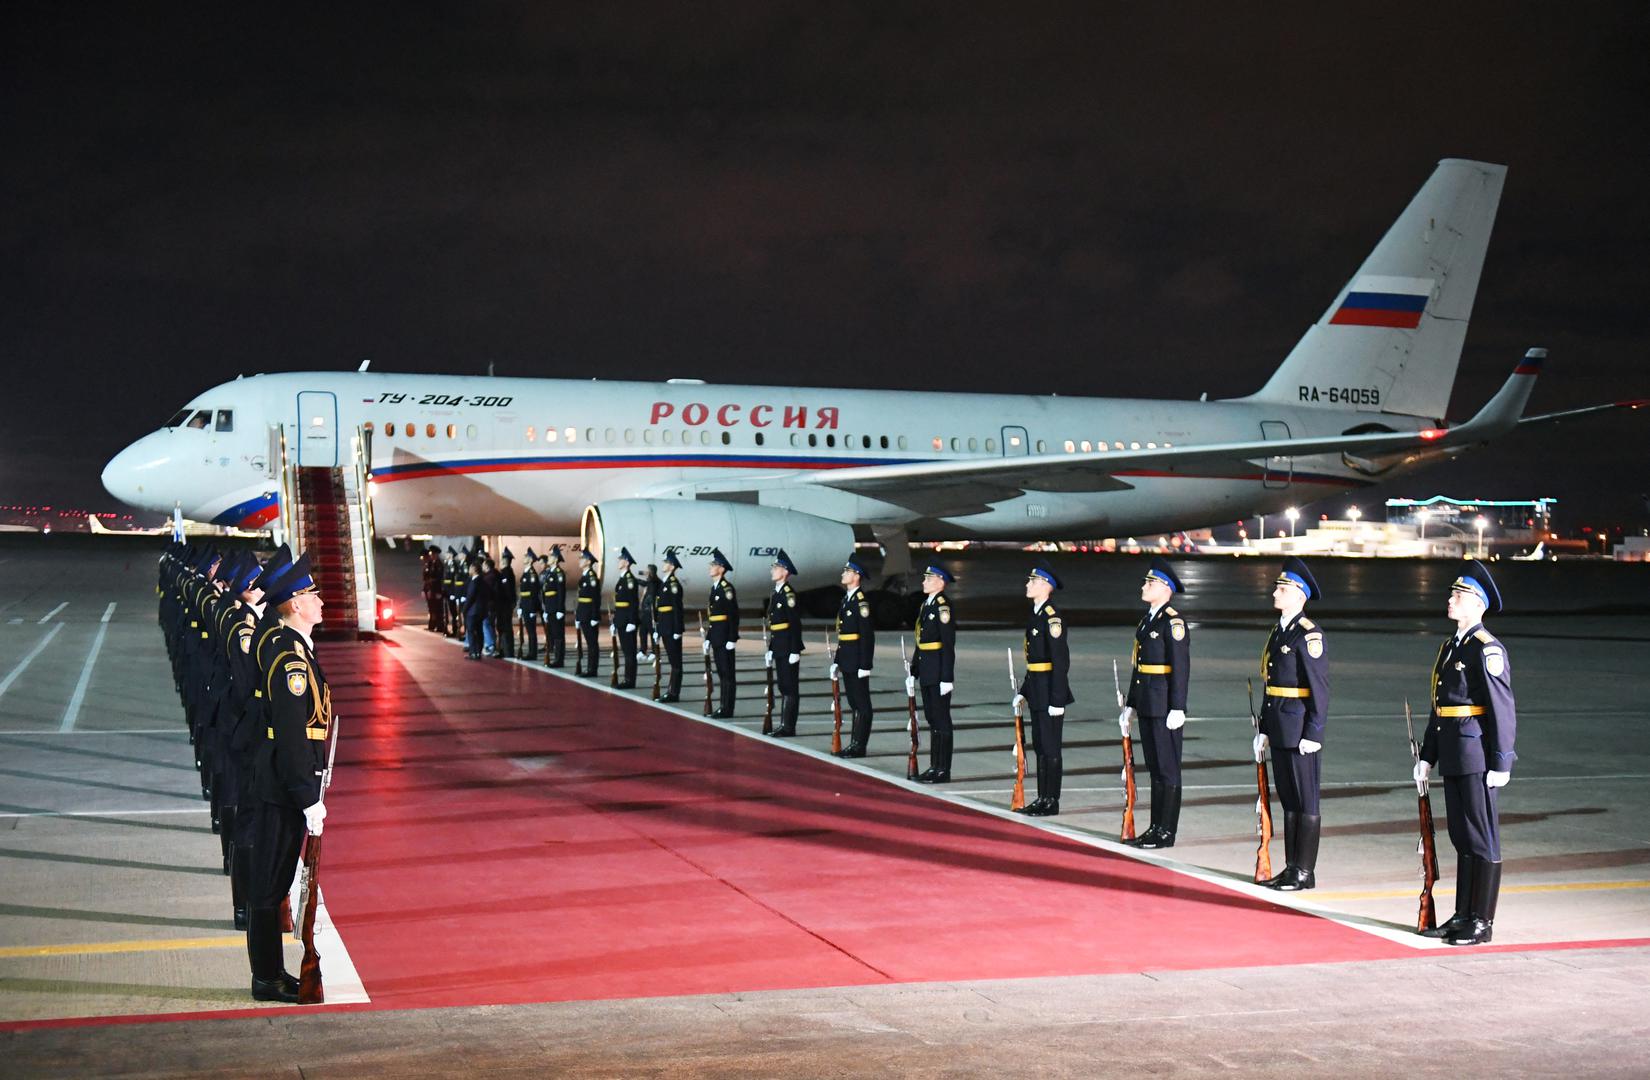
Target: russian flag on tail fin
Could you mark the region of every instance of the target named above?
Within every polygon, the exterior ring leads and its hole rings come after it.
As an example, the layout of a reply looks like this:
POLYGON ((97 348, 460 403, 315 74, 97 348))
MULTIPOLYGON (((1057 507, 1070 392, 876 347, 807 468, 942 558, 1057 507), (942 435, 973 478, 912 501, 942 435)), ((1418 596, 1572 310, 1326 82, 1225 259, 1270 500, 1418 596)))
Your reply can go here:
POLYGON ((1368 326, 1407 329, 1417 328, 1436 279, 1427 279, 1372 275, 1363 275, 1355 279, 1340 305, 1329 320, 1332 325, 1368 326))
POLYGON ((1547 355, 1547 350, 1543 348, 1530 348, 1513 373, 1517 375, 1536 375, 1540 373, 1543 364, 1547 355))

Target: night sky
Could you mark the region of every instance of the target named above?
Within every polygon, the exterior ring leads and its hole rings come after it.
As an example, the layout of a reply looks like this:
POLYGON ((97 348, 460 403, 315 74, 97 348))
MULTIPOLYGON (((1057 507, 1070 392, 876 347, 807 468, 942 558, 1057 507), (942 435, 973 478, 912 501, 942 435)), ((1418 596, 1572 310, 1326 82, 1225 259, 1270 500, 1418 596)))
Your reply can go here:
MULTIPOLYGON (((601 377, 1188 398, 1251 393, 1328 303, 1442 156, 1481 157, 1510 169, 1450 413, 1470 416, 1531 344, 1552 349, 1533 412, 1650 394, 1650 9, 1638 4, 1214 5, 498 5, 138 5, 11 2, 0 15, 0 263, 7 422, 0 426, 0 500, 114 507, 96 479, 104 461, 204 388, 243 372, 352 368, 369 356, 378 370, 601 377)), ((1525 433, 1377 494, 1558 497, 1561 528, 1597 518, 1643 523, 1650 415, 1643 411, 1525 433)))

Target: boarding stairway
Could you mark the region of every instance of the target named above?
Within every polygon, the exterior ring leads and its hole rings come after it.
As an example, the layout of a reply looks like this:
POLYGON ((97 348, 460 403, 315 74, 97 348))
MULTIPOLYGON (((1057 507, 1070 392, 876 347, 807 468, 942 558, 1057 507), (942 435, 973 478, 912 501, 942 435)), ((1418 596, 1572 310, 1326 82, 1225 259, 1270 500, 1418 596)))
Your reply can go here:
POLYGON ((289 461, 285 433, 280 434, 278 449, 272 445, 272 457, 278 454, 280 483, 280 528, 296 554, 309 554, 314 578, 326 605, 322 632, 352 636, 376 632, 378 615, 370 477, 370 433, 358 428, 341 447, 337 467, 306 466, 289 461))

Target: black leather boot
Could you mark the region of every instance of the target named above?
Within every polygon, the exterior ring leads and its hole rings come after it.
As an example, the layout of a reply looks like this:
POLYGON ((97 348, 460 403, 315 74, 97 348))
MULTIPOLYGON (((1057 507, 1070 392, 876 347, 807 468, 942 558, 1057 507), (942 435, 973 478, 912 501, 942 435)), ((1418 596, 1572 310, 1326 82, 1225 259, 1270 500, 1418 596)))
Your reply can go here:
POLYGON ((1472 887, 1475 861, 1471 856, 1458 854, 1457 861, 1455 912, 1450 918, 1433 929, 1421 932, 1421 936, 1440 939, 1449 937, 1459 932, 1470 920, 1472 887))
POLYGON ((1183 788, 1179 785, 1171 785, 1165 782, 1161 786, 1162 809, 1161 814, 1157 815, 1158 822, 1135 846, 1144 849, 1155 849, 1172 848, 1175 842, 1183 788))
POLYGON ((1502 863, 1474 858, 1471 895, 1469 903, 1470 912, 1467 921, 1446 937, 1447 944, 1462 946, 1488 943, 1492 940, 1493 924, 1498 898, 1502 867, 1502 863))
POLYGON ((1261 883, 1264 887, 1277 889, 1294 880, 1294 870, 1297 864, 1299 814, 1285 810, 1283 814, 1283 835, 1285 851, 1285 867, 1271 878, 1261 883))
POLYGON ((1039 766, 1039 799, 1026 811, 1029 817, 1056 816, 1059 812, 1059 801, 1061 792, 1063 765, 1062 759, 1045 756, 1039 766))
POLYGON ((1280 891, 1301 891, 1315 888, 1315 865, 1318 851, 1321 820, 1321 815, 1296 814, 1295 819, 1295 857, 1292 865, 1287 866, 1280 882, 1272 886, 1280 891))
POLYGON ((1149 823, 1146 829, 1137 833, 1134 840, 1121 841, 1128 846, 1141 847, 1149 841, 1155 842, 1161 818, 1163 798, 1162 792, 1163 784, 1157 777, 1153 776, 1150 780, 1150 792, 1149 823))
POLYGON ((296 1003, 298 995, 296 979, 284 971, 280 930, 281 916, 278 909, 254 908, 248 912, 248 951, 252 970, 251 993, 254 1000, 296 1003))

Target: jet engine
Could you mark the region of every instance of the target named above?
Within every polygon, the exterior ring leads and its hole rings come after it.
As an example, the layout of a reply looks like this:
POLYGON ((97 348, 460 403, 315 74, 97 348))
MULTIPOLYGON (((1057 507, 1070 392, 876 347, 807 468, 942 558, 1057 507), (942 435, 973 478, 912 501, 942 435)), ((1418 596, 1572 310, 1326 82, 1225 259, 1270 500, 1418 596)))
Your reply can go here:
POLYGON ((639 564, 661 564, 666 551, 674 548, 686 575, 697 575, 708 562, 713 549, 720 549, 733 567, 733 582, 747 590, 764 589, 774 554, 782 547, 798 569, 798 589, 835 585, 842 565, 853 549, 854 537, 851 525, 797 511, 749 504, 710 500, 624 499, 597 503, 585 509, 581 522, 581 540, 602 562, 602 573, 606 579, 621 547, 628 549, 639 564))

